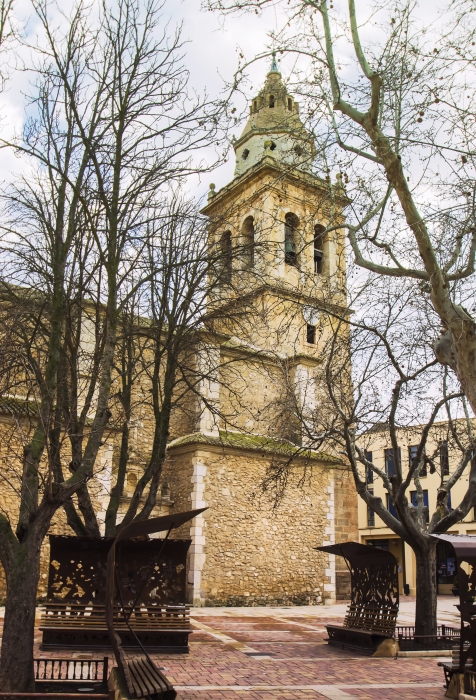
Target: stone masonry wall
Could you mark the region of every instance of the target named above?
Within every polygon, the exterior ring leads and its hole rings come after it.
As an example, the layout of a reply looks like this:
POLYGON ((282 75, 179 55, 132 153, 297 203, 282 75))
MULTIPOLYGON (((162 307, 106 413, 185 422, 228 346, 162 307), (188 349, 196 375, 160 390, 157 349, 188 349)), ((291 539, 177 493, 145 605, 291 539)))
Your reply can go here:
MULTIPOLYGON (((355 488, 354 481, 352 475, 349 471, 335 469, 335 542, 355 541, 359 542, 358 529, 358 516, 357 503, 358 497, 355 488)), ((350 600, 350 573, 342 557, 336 557, 335 567, 336 583, 336 600, 350 600)))
MULTIPOLYGON (((23 447, 30 433, 30 423, 26 419, 17 421, 7 416, 0 416, 0 469, 3 477, 0 482, 0 510, 2 514, 8 517, 14 528, 18 516, 19 506, 18 490, 20 487, 20 482, 23 447)), ((47 586, 49 558, 49 541, 46 537, 41 550, 40 573, 38 596, 40 600, 45 598, 47 586)), ((72 533, 67 526, 63 511, 59 511, 54 515, 50 530, 51 534, 67 532, 72 533)), ((5 571, 0 563, 0 604, 4 604, 6 595, 6 582, 5 571)))
MULTIPOLYGON (((328 555, 315 551, 315 547, 329 541, 329 527, 333 525, 334 512, 329 505, 333 474, 326 466, 314 465, 303 489, 297 485, 297 475, 302 470, 296 465, 296 479, 292 479, 278 508, 274 509, 270 498, 260 495, 260 485, 272 460, 270 455, 228 449, 195 447, 191 445, 187 448, 172 449, 166 472, 176 510, 192 508, 191 486, 197 486, 200 497, 209 508, 204 514, 200 532, 195 533, 199 544, 198 561, 189 570, 189 578, 201 587, 193 595, 195 604, 238 606, 289 604, 318 604, 335 597, 335 588, 333 572, 328 555)), ((184 526, 184 531, 176 531, 175 536, 186 537, 191 528, 184 526)))

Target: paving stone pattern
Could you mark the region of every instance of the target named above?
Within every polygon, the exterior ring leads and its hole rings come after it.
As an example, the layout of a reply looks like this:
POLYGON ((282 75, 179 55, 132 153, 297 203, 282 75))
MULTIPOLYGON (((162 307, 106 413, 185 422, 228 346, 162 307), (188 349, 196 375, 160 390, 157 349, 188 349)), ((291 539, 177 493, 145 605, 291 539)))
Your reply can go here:
MULTIPOLYGON (((336 605, 331 607, 319 606, 284 608, 200 608, 191 611, 195 631, 191 637, 190 655, 154 655, 155 659, 166 669, 165 673, 178 691, 178 700, 275 700, 318 700, 323 697, 332 700, 440 700, 444 697, 442 669, 437 667, 438 658, 374 659, 329 647, 325 641, 325 623, 342 623, 346 605, 336 605)), ((439 621, 457 625, 457 615, 453 612, 454 599, 439 600, 439 621)), ((412 624, 414 602, 405 600, 398 624, 412 624)), ((39 650, 41 634, 37 629, 35 657, 50 655, 39 650)), ((90 654, 78 652, 73 656, 91 658, 90 654)), ((55 656, 71 656, 71 652, 56 652, 55 656)))

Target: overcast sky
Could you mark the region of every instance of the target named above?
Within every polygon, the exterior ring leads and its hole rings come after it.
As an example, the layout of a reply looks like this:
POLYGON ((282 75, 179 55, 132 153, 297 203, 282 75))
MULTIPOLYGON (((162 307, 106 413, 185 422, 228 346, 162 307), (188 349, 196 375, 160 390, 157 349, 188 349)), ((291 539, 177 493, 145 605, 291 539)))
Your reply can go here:
MULTIPOLYGON (((185 62, 190 71, 190 86, 200 92, 206 90, 210 98, 218 97, 224 87, 225 82, 231 79, 238 66, 238 46, 248 60, 264 51, 269 44, 268 33, 282 26, 283 18, 274 7, 259 15, 250 13, 223 18, 219 13, 209 12, 202 9, 200 0, 165 0, 163 17, 172 19, 172 25, 183 22, 183 37, 187 40, 185 62)), ((0 126, 3 135, 10 136, 14 129, 19 129, 23 123, 25 98, 31 74, 16 71, 0 98, 0 126)), ((203 177, 200 182, 190 183, 193 193, 201 197, 205 195, 210 182, 216 182, 217 190, 232 179, 234 168, 234 155, 231 147, 228 162, 203 177)), ((269 67, 269 60, 265 59, 255 64, 248 70, 253 88, 252 93, 256 94, 262 86, 269 67)), ((33 39, 38 28, 34 18, 29 0, 16 0, 16 12, 19 17, 30 18, 26 26, 29 38, 33 39)), ((6 181, 19 166, 19 160, 13 153, 4 151, 0 154, 0 181, 6 181)), ((438 3, 431 0, 419 0, 418 11, 423 26, 434 16, 438 3)), ((363 22, 365 13, 369 14, 371 0, 361 0, 358 4, 359 20, 363 22)), ((347 0, 335 0, 334 5, 339 13, 346 14, 347 0)), ((361 33, 364 41, 372 38, 373 26, 368 23, 361 33)), ((63 0, 61 6, 66 13, 68 6, 73 6, 73 0, 63 0)), ((287 76, 286 57, 283 61, 283 77, 287 76)), ((241 123, 234 132, 238 137, 243 127, 241 123)), ((241 103, 236 105, 240 111, 245 105, 241 103)))
MULTIPOLYGON (((248 60, 264 51, 269 44, 268 33, 280 27, 280 17, 275 9, 271 9, 259 16, 253 13, 233 17, 229 16, 225 18, 217 13, 202 10, 200 0, 183 0, 174 3, 168 0, 168 7, 173 9, 174 16, 184 23, 184 36, 191 40, 187 48, 187 64, 191 74, 191 84, 201 90, 206 89, 210 96, 216 96, 224 89, 224 81, 230 81, 238 66, 238 47, 248 60)), ((203 186, 199 188, 199 193, 204 194, 208 188, 209 182, 216 182, 217 190, 232 179, 235 165, 233 149, 231 147, 228 162, 215 170, 212 177, 206 174, 203 186)), ((253 66, 248 70, 253 86, 253 93, 257 93, 262 86, 270 66, 270 60, 264 59, 253 66)), ((240 123, 234 134, 238 137, 244 127, 240 123)), ((238 108, 244 107, 239 103, 238 108)))
MULTIPOLYGON (((264 51, 269 45, 268 33, 283 26, 283 15, 279 16, 274 8, 260 15, 250 14, 224 18, 218 14, 202 10, 200 0, 165 0, 164 18, 169 17, 174 25, 183 22, 183 37, 187 40, 185 62, 190 72, 190 86, 200 92, 206 91, 211 98, 218 97, 223 90, 226 81, 230 81, 238 65, 238 46, 248 60, 264 51)), ((6 89, 0 96, 0 128, 3 134, 8 136, 23 125, 25 99, 31 74, 15 72, 6 89)), ((214 182, 218 190, 232 180, 235 162, 231 146, 228 161, 213 172, 202 177, 200 182, 194 181, 190 182, 191 194, 200 197, 205 197, 210 182, 214 182)), ((20 161, 12 152, 0 151, 0 181, 9 182, 12 172, 19 169, 20 161)), ((262 86, 270 65, 268 58, 253 65, 248 71, 253 87, 252 94, 256 94, 262 86)), ((420 0, 417 10, 422 28, 435 18, 438 0, 420 0)), ((29 0, 16 0, 17 13, 25 18, 32 15, 29 0)), ((362 32, 363 42, 367 45, 373 41, 372 32, 379 32, 371 24, 367 24, 362 32)), ((371 0, 359 0, 358 9, 361 22, 365 21, 364 13, 369 11, 371 0)), ((346 0, 334 0, 335 9, 345 15, 347 4, 346 0)), ((283 58, 283 78, 288 75, 292 60, 283 58)), ((33 19, 29 21, 28 34, 33 40, 37 27, 33 19)), ((62 0, 62 8, 66 13, 68 6, 72 6, 74 0, 62 0)), ((242 123, 236 127, 235 136, 239 135, 243 128, 242 123)), ((239 111, 245 106, 237 103, 239 111)))
MULTIPOLYGON (((238 65, 238 45, 248 58, 264 50, 267 43, 267 32, 277 27, 278 19, 274 10, 265 13, 261 16, 228 17, 225 22, 218 14, 202 10, 200 0, 166 0, 163 11, 164 17, 172 19, 172 25, 183 22, 183 37, 187 40, 185 62, 190 72, 190 86, 200 92, 206 91, 211 98, 217 97, 224 88, 224 81, 230 80, 238 65)), ((0 96, 0 114, 2 135, 8 137, 21 127, 24 119, 24 104, 31 74, 13 71, 4 91, 0 96)), ((234 167, 233 153, 231 148, 229 160, 211 175, 206 175, 201 183, 190 183, 198 195, 203 196, 208 189, 209 182, 215 181, 218 189, 232 179, 234 167)), ((4 182, 11 178, 11 173, 19 169, 19 159, 11 152, 3 151, 0 156, 0 180, 4 182)), ((38 28, 30 8, 29 0, 17 0, 16 9, 18 17, 29 18, 26 32, 32 41, 38 28)), ((264 81, 269 65, 269 61, 263 61, 250 71, 253 78, 253 84, 257 92, 264 81)), ((72 0, 65 0, 61 7, 73 6, 72 0)), ((236 130, 237 136, 244 126, 240 124, 236 130)), ((28 58, 24 50, 23 57, 28 58)))

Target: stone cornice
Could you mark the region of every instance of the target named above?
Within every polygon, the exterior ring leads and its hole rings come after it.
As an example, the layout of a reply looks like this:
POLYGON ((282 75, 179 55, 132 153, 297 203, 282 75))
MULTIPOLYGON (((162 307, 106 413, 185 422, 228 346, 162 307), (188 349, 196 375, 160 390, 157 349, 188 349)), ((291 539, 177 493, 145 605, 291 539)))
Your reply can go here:
POLYGON ((287 441, 274 439, 266 436, 227 431, 219 431, 219 435, 196 433, 183 436, 172 441, 166 450, 175 452, 180 448, 192 446, 203 446, 207 448, 217 448, 221 450, 259 453, 269 455, 275 455, 294 460, 296 459, 323 463, 329 468, 337 467, 343 464, 338 459, 326 453, 316 451, 295 445, 287 441))
POLYGON ((243 134, 238 139, 233 142, 233 146, 235 151, 248 141, 252 137, 256 135, 267 135, 285 133, 289 133, 293 135, 295 139, 312 143, 314 141, 311 135, 307 133, 304 127, 298 128, 291 126, 285 127, 287 126, 276 125, 278 126, 264 127, 255 127, 243 134))
POLYGON ((223 310, 230 306, 234 306, 238 300, 243 300, 256 298, 265 294, 273 294, 284 300, 293 301, 302 304, 315 306, 317 303, 324 308, 339 314, 345 315, 353 313, 350 307, 316 298, 316 296, 282 283, 280 279, 271 278, 270 282, 261 283, 246 293, 235 297, 230 297, 224 301, 223 310))
MULTIPOLYGON (((236 190, 243 190, 251 185, 254 180, 260 180, 266 172, 278 174, 300 186, 310 190, 314 190, 318 189, 324 191, 327 196, 329 184, 317 176, 305 173, 295 168, 285 168, 271 156, 265 156, 261 161, 241 175, 234 178, 230 183, 219 190, 209 201, 206 206, 202 208, 201 213, 207 216, 211 216, 217 205, 223 205, 227 198, 231 196, 236 197, 236 190)), ((351 201, 342 189, 334 187, 334 195, 337 201, 342 208, 348 205, 351 201)), ((268 191, 273 188, 267 183, 266 188, 268 191)))
POLYGON ((240 357, 251 359, 255 359, 268 364, 272 364, 276 365, 280 362, 285 362, 292 366, 300 364, 316 367, 322 364, 322 357, 302 352, 298 354, 288 355, 274 351, 274 352, 255 346, 241 342, 236 342, 236 338, 232 337, 220 345, 221 353, 229 356, 240 357))

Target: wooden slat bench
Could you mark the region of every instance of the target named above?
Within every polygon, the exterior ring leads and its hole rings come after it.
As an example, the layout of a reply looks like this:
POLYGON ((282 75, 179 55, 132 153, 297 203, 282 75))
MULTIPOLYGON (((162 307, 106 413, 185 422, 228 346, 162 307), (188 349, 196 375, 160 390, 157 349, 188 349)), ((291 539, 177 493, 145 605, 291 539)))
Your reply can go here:
POLYGON ((79 693, 63 693, 55 692, 54 695, 50 692, 42 693, 24 693, 4 692, 0 692, 0 700, 51 700, 52 696, 56 700, 109 700, 109 693, 94 694, 81 692, 79 693))
POLYGON ((464 693, 469 696, 476 697, 476 672, 469 669, 465 669, 464 676, 464 693))
MULTIPOLYGON (((43 634, 41 649, 65 648, 102 649, 111 647, 105 619, 105 606, 100 604, 87 605, 75 603, 47 602, 41 617, 40 629, 43 634)), ((188 637, 192 632, 190 625, 190 607, 184 605, 172 606, 150 606, 138 605, 131 615, 131 607, 126 607, 130 625, 144 647, 154 651, 188 653, 188 637)), ((137 648, 138 644, 117 607, 115 626, 125 648, 137 648)))
POLYGON ((375 605, 359 605, 351 604, 348 609, 344 622, 344 626, 377 632, 380 632, 386 636, 393 636, 395 631, 396 623, 398 612, 398 608, 382 608, 375 605))
POLYGON ((166 678, 152 661, 145 657, 127 661, 127 668, 126 672, 129 676, 129 681, 128 685, 132 685, 133 697, 139 698, 153 696, 159 697, 162 700, 175 700, 176 696, 176 691, 166 678))
POLYGON ((463 674, 469 673, 468 679, 468 683, 472 683, 471 673, 472 659, 468 659, 463 670, 461 669, 460 658, 460 645, 455 645, 452 649, 452 654, 451 663, 442 662, 438 662, 438 666, 443 668, 445 679, 445 686, 447 691, 451 683, 452 679, 455 674, 463 674))
POLYGON ((383 640, 394 637, 398 608, 383 608, 372 605, 360 605, 350 604, 343 625, 325 625, 329 636, 327 641, 331 645, 363 653, 367 655, 373 655, 383 640))
POLYGON ((109 696, 107 683, 108 673, 108 657, 101 659, 84 659, 34 658, 35 691, 31 693, 16 693, 0 692, 0 700, 30 700, 53 698, 60 700, 75 700, 80 697, 92 700, 108 700, 109 696))
POLYGON ((87 688, 90 693, 107 693, 108 665, 108 656, 101 659, 82 659, 34 658, 35 688, 37 692, 51 693, 62 692, 83 692, 87 688))

